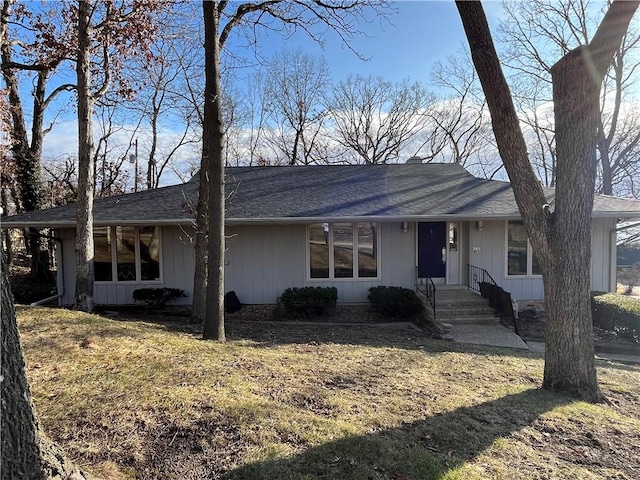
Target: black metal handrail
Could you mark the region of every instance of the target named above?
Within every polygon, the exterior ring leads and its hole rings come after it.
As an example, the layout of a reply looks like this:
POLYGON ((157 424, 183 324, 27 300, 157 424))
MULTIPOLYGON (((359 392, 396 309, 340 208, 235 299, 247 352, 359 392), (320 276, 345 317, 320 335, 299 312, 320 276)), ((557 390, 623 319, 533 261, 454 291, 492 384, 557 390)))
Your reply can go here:
POLYGON ((467 263, 468 271, 467 285, 468 289, 472 290, 478 293, 481 293, 480 287, 480 283, 488 283, 495 286, 499 286, 498 285, 489 273, 484 269, 467 263))
POLYGON ((424 294, 429 302, 433 312, 433 319, 436 320, 436 288, 434 282, 430 276, 422 277, 418 277, 418 269, 416 266, 416 289, 424 294), (426 284, 421 282, 422 279, 426 280, 426 284))
POLYGON ((513 303, 510 292, 506 292, 503 288, 499 286, 486 270, 473 265, 467 264, 468 272, 467 285, 469 289, 478 293, 484 298, 488 299, 491 307, 501 315, 506 317, 510 317, 513 321, 515 332, 519 336, 519 330, 516 311, 513 307, 513 303))

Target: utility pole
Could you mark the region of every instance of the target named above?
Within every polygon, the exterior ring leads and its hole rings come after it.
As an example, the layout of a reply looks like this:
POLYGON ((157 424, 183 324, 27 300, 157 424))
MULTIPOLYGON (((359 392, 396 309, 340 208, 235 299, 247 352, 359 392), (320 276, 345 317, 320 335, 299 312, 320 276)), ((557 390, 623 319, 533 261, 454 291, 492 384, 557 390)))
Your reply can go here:
POLYGON ((138 142, 137 138, 136 138, 133 143, 134 149, 134 154, 129 155, 129 164, 134 163, 134 192, 138 192, 138 142))

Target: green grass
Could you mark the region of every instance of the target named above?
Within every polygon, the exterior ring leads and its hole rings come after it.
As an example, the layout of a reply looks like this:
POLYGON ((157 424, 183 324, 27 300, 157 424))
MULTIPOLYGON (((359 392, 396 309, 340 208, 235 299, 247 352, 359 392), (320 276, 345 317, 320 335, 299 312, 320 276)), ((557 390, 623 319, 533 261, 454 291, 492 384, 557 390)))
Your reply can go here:
POLYGON ((202 341, 194 327, 176 322, 152 323, 124 319, 116 320, 64 310, 19 308, 19 325, 27 362, 27 371, 40 421, 49 435, 83 468, 102 478, 349 479, 422 479, 639 478, 640 468, 640 368, 618 364, 599 363, 599 379, 611 404, 593 406, 540 390, 544 362, 538 356, 521 352, 459 345, 427 339, 418 332, 378 327, 286 325, 249 322, 229 324, 227 344, 202 341))

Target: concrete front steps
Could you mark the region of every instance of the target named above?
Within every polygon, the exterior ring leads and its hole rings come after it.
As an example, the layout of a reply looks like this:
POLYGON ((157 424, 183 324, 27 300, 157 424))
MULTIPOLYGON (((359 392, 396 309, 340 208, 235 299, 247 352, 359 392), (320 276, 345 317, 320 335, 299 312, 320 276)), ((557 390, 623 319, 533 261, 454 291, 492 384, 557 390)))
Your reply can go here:
POLYGON ((495 316, 495 312, 489 305, 488 300, 484 299, 480 295, 468 290, 466 286, 436 285, 436 322, 441 324, 462 325, 495 325, 499 324, 499 317, 495 316))

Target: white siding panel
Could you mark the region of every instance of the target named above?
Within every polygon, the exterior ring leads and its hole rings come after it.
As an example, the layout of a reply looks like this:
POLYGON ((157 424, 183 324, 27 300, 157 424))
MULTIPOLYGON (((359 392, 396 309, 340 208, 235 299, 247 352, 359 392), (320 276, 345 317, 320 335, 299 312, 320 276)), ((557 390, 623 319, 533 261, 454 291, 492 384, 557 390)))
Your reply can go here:
MULTIPOLYGON (((544 287, 542 279, 538 277, 506 277, 506 229, 505 221, 484 221, 484 227, 482 232, 478 231, 476 223, 472 222, 470 226, 469 238, 470 242, 467 249, 470 264, 486 269, 499 285, 511 293, 513 297, 519 300, 536 300, 544 298, 544 287)), ((607 291, 611 289, 611 232, 615 227, 615 219, 593 219, 591 276, 592 280, 592 289, 607 291)))
MULTIPOLYGON (((133 291, 139 288, 155 288, 166 287, 183 289, 189 296, 177 300, 174 304, 190 305, 192 300, 191 292, 193 288, 194 262, 194 250, 188 240, 188 236, 178 227, 162 227, 161 236, 162 251, 161 256, 162 282, 149 282, 141 283, 137 282, 125 283, 111 282, 98 282, 94 284, 94 300, 96 304, 105 305, 133 304, 133 291)), ((74 304, 75 282, 75 259, 74 244, 75 232, 72 228, 56 231, 57 236, 63 240, 63 260, 65 293, 61 301, 61 305, 70 305, 74 304)))
POLYGON ((388 248, 383 242, 381 255, 382 265, 382 285, 397 286, 413 289, 416 287, 417 269, 417 241, 416 224, 409 223, 409 228, 408 232, 403 232, 401 223, 382 224, 389 238, 389 244, 388 248))
POLYGON ((343 303, 367 303, 368 288, 379 285, 402 286, 408 288, 414 288, 415 264, 414 230, 412 225, 408 233, 402 232, 401 223, 380 224, 380 245, 379 280, 354 280, 312 281, 308 279, 307 267, 307 225, 243 226, 232 226, 227 229, 229 239, 227 243, 226 290, 234 290, 243 304, 273 304, 284 290, 291 287, 318 286, 335 286, 338 290, 338 302, 343 303))
MULTIPOLYGON (((241 226, 227 227, 226 278, 225 291, 235 290, 241 302, 249 304, 272 304, 286 288, 309 286, 336 286, 340 303, 367 303, 368 288, 379 285, 415 288, 416 240, 415 223, 410 223, 408 232, 402 232, 401 222, 380 224, 379 235, 380 251, 378 280, 309 281, 307 270, 307 225, 241 226)), ((497 283, 519 300, 543 299, 543 281, 539 278, 515 278, 506 276, 506 245, 504 221, 484 221, 483 231, 479 231, 475 221, 464 225, 460 236, 461 260, 487 270, 497 283)), ((162 227, 162 283, 97 283, 95 287, 95 303, 111 305, 132 303, 132 293, 136 288, 165 286, 184 290, 189 296, 178 300, 179 304, 190 305, 192 298, 195 253, 189 237, 191 233, 176 227, 162 227)), ((592 247, 592 289, 605 291, 611 289, 611 232, 615 227, 615 219, 594 219, 592 247)), ((74 229, 63 229, 55 233, 63 241, 62 260, 65 292, 60 304, 72 305, 74 300, 75 278, 74 229)))
POLYGON ((195 234, 193 229, 186 227, 182 229, 178 227, 162 227, 162 256, 161 260, 162 270, 161 276, 162 280, 162 286, 169 288, 178 288, 184 290, 188 297, 178 299, 173 303, 180 305, 191 305, 192 301, 193 281, 195 269, 195 252, 191 240, 195 234))
POLYGON ((64 294, 60 301, 60 305, 68 306, 73 305, 75 292, 75 253, 74 249, 75 235, 75 229, 64 229, 55 231, 55 235, 62 240, 62 263, 58 258, 59 266, 63 267, 64 283, 64 294))
POLYGON ((276 299, 286 288, 304 286, 306 267, 306 227, 302 225, 287 225, 283 226, 233 226, 227 228, 227 262, 225 274, 225 291, 234 290, 242 303, 253 304, 275 303, 276 299))
POLYGON ((540 299, 544 298, 542 278, 529 277, 519 278, 506 276, 506 225, 504 221, 484 221, 482 232, 478 231, 476 222, 471 222, 469 235, 470 241, 468 249, 469 263, 487 270, 498 285, 511 293, 512 297, 518 300, 529 300, 540 299))

